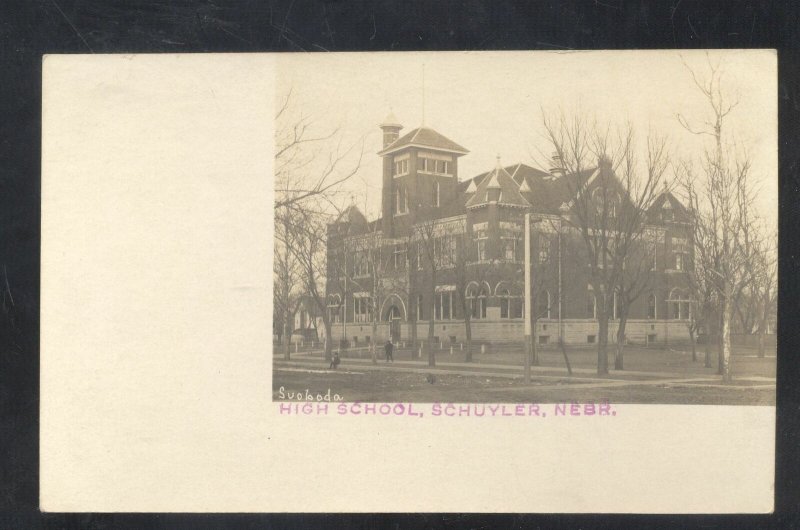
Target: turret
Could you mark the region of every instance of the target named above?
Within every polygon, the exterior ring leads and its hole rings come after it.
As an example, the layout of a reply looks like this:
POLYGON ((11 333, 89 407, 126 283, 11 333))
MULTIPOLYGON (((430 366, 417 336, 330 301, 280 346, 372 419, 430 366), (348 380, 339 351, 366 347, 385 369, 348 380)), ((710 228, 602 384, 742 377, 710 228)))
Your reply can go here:
POLYGON ((399 137, 400 130, 403 128, 394 114, 391 111, 381 124, 380 127, 383 131, 383 147, 384 149, 396 141, 399 137))

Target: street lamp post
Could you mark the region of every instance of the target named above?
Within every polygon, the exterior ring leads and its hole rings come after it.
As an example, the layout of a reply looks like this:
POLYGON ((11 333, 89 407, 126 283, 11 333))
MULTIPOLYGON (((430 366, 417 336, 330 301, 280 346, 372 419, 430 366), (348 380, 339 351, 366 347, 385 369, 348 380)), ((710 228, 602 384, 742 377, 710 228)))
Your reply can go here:
POLYGON ((531 220, 531 213, 525 213, 525 221, 524 234, 525 239, 524 246, 524 277, 525 291, 524 295, 525 305, 524 331, 525 337, 524 366, 524 383, 531 383, 531 361, 533 350, 532 318, 533 314, 532 289, 532 267, 531 244, 531 223, 538 223, 540 219, 531 220))

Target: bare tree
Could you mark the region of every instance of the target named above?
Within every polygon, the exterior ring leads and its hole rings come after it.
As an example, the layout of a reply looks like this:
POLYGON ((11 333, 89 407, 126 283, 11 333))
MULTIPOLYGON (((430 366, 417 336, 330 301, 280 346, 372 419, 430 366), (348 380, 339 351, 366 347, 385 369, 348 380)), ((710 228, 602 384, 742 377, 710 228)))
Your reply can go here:
MULTIPOLYGON (((423 280, 427 280, 423 289, 427 294, 428 332, 427 336, 428 350, 428 366, 435 366, 435 303, 438 274, 442 269, 455 267, 458 261, 457 240, 452 234, 452 220, 450 223, 438 221, 428 212, 423 211, 420 217, 427 220, 418 221, 413 228, 411 241, 417 253, 417 257, 414 261, 418 264, 417 278, 422 274, 423 280)), ((457 220, 456 224, 461 224, 457 220)))
POLYGON ((656 237, 652 230, 647 230, 639 233, 633 241, 634 245, 627 251, 623 261, 623 270, 618 279, 618 283, 614 293, 616 297, 615 307, 618 324, 616 336, 615 370, 624 370, 624 350, 626 343, 626 327, 632 306, 653 284, 653 260, 650 241, 656 237))
POLYGON ((315 216, 326 215, 325 211, 342 184, 359 171, 363 150, 363 139, 346 147, 338 128, 322 134, 314 133, 312 119, 295 113, 291 89, 278 103, 275 118, 276 126, 274 168, 275 211, 274 282, 276 308, 283 316, 285 350, 284 357, 289 360, 292 329, 292 310, 302 286, 307 289, 318 282, 309 268, 309 262, 298 263, 299 257, 311 261, 311 256, 300 256, 297 251, 303 247, 295 247, 299 242, 310 244, 314 238, 307 233, 311 226, 317 226, 318 218, 308 227, 301 226, 315 216))
POLYGON ((364 148, 363 136, 359 141, 346 146, 338 128, 320 133, 314 131, 313 120, 309 117, 295 112, 291 89, 279 100, 275 118, 276 127, 275 148, 275 208, 278 209, 292 206, 317 197, 330 198, 332 194, 336 193, 341 185, 355 175, 360 167, 364 148))
POLYGON ((543 115, 545 135, 566 171, 566 185, 572 198, 564 210, 564 221, 581 238, 590 273, 590 281, 595 297, 598 328, 597 372, 600 376, 608 373, 608 340, 609 318, 613 308, 613 293, 619 284, 626 258, 637 243, 644 228, 646 212, 656 197, 668 162, 665 139, 649 134, 646 144, 646 156, 644 162, 639 161, 634 131, 631 125, 627 125, 612 135, 610 127, 601 127, 580 113, 568 118, 562 111, 559 115, 543 115))
POLYGON ((707 251, 710 255, 707 277, 719 300, 720 336, 720 371, 724 381, 731 382, 731 325, 735 299, 752 278, 753 256, 758 244, 750 228, 756 220, 753 209, 753 197, 750 181, 751 163, 747 155, 729 146, 723 137, 725 119, 736 107, 739 99, 729 99, 722 87, 722 71, 719 64, 715 64, 709 59, 708 63, 709 75, 703 79, 687 66, 694 83, 709 105, 710 117, 695 127, 681 115, 677 118, 687 131, 699 136, 708 136, 713 139, 713 144, 704 153, 701 172, 703 178, 700 184, 692 184, 685 178, 684 186, 695 218, 696 230, 709 247, 707 251))
POLYGON ((296 243, 297 212, 288 208, 276 209, 275 222, 275 235, 273 269, 275 311, 281 315, 280 319, 283 329, 282 337, 284 349, 284 358, 289 361, 291 346, 291 338, 293 330, 293 309, 300 294, 299 284, 300 268, 295 254, 290 250, 296 243))
MULTIPOLYGON (((321 315, 325 332, 324 353, 326 360, 330 360, 332 353, 331 335, 332 325, 326 294, 327 265, 326 260, 327 236, 327 216, 318 215, 305 210, 302 216, 294 226, 294 235, 290 251, 294 256, 298 264, 300 281, 304 293, 313 301, 317 315, 321 315)), ((315 317, 314 321, 316 329, 317 320, 315 317)))

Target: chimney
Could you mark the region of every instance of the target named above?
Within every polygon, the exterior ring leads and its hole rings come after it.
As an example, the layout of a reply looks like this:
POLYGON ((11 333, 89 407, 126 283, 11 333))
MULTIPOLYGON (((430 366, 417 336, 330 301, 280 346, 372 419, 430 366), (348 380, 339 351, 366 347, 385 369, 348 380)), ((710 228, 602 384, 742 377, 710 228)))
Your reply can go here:
POLYGON ((553 179, 565 176, 565 171, 562 160, 558 152, 553 152, 551 162, 550 173, 553 179))
POLYGON ((391 111, 381 124, 380 127, 383 131, 383 148, 385 149, 399 138, 399 131, 403 128, 394 114, 391 111))

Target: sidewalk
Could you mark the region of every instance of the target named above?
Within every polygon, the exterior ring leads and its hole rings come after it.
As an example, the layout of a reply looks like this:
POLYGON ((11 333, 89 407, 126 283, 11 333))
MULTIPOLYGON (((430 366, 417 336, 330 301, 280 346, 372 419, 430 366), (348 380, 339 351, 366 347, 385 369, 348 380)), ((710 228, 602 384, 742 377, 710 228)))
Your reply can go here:
MULTIPOLYGON (((437 371, 463 375, 479 375, 516 378, 522 377, 524 367, 504 364, 452 362, 453 361, 437 361, 436 367, 429 367, 426 360, 398 360, 390 364, 380 359, 376 365, 369 359, 346 358, 341 361, 340 369, 356 368, 360 370, 405 370, 419 372, 437 371)), ((707 381, 720 379, 716 375, 663 372, 632 371, 626 370, 619 371, 610 369, 607 377, 598 377, 595 369, 585 368, 573 368, 571 379, 586 381, 606 382, 613 380, 630 382, 637 380, 659 380, 670 379, 707 381)), ((274 358, 275 365, 297 367, 316 368, 327 363, 323 358, 299 355, 289 361, 274 358)), ((541 379, 559 379, 570 378, 565 368, 546 366, 531 366, 531 373, 541 379)), ((757 381, 774 384, 775 379, 761 376, 744 376, 737 379, 744 381, 757 381)))

